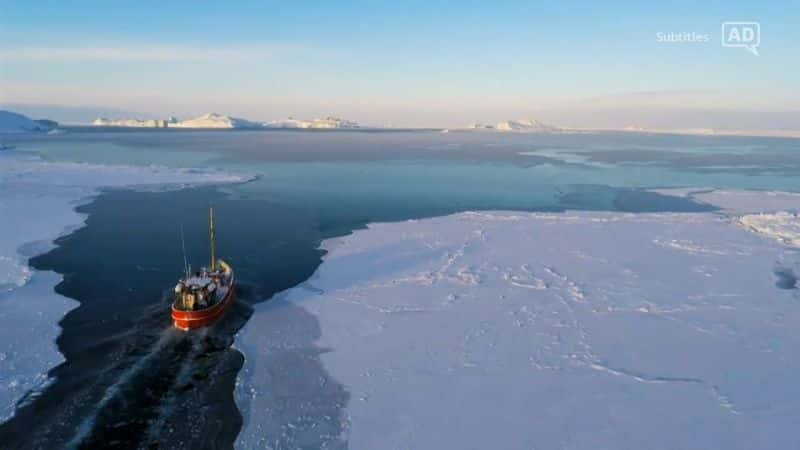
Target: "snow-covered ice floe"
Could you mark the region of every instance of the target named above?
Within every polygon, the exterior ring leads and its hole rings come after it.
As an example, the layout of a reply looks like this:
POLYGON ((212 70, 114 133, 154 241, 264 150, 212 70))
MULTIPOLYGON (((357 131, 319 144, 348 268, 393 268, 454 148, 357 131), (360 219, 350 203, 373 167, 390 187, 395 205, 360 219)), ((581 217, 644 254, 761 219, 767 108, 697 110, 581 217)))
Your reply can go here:
POLYGON ((666 195, 672 195, 690 198, 696 201, 706 203, 717 207, 734 218, 737 223, 751 231, 776 239, 787 245, 800 248, 800 194, 791 192, 767 191, 732 191, 705 189, 685 189, 666 189, 653 191, 666 195))
POLYGON ((786 449, 800 446, 796 425, 800 419, 800 359, 800 301, 797 288, 778 279, 797 278, 798 252, 738 225, 735 217, 719 213, 629 214, 593 212, 541 213, 485 212, 397 223, 373 224, 346 237, 326 240, 324 262, 309 281, 259 305, 235 343, 247 358, 234 393, 245 422, 237 443, 238 448, 290 448, 304 446, 314 435, 329 447, 439 449, 443 448, 698 449, 786 449), (307 315, 288 320, 292 307, 307 315), (323 372, 310 363, 318 356, 323 372), (337 394, 339 383, 350 395, 337 394))
POLYGON ((35 272, 27 264, 28 258, 47 251, 57 237, 82 225, 85 217, 75 211, 76 206, 87 201, 103 187, 137 187, 149 189, 166 189, 193 185, 226 183, 244 181, 245 177, 223 173, 149 167, 115 166, 62 162, 48 162, 32 154, 9 151, 0 153, 0 423, 12 416, 16 405, 26 396, 35 395, 48 380, 47 372, 63 360, 54 342, 61 329, 56 325, 66 312, 77 306, 77 302, 56 294, 53 288, 62 278, 53 272, 35 272))
POLYGON ((742 216, 739 220, 742 225, 756 232, 772 237, 781 241, 788 245, 800 248, 800 218, 797 213, 783 212, 772 213, 750 214, 742 216))
POLYGON ((737 222, 750 230, 781 241, 787 245, 800 248, 800 218, 797 213, 800 209, 800 194, 793 193, 766 191, 768 192, 741 192, 711 191, 711 192, 692 194, 693 198, 707 203, 719 205, 726 210, 741 214, 737 222))
POLYGON ((664 189, 650 189, 649 191, 664 195, 689 198, 695 201, 715 206, 725 213, 732 215, 740 215, 756 213, 766 213, 784 211, 794 211, 800 209, 800 193, 775 191, 718 190, 710 188, 666 188, 664 189))

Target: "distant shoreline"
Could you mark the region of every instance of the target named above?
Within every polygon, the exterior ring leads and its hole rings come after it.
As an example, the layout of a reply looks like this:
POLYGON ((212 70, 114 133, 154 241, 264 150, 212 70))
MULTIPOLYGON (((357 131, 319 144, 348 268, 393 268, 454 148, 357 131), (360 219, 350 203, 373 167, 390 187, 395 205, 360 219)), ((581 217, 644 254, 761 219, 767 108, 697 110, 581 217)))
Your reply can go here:
POLYGON ((158 132, 206 132, 210 131, 219 132, 336 132, 420 132, 475 133, 506 135, 552 135, 575 134, 616 134, 669 135, 705 137, 751 137, 784 138, 796 139, 800 138, 800 130, 715 130, 711 132, 707 132, 688 130, 659 130, 593 129, 565 128, 557 132, 536 132, 514 131, 480 130, 464 128, 429 128, 401 127, 396 128, 378 127, 338 128, 202 128, 169 127, 163 128, 147 127, 102 126, 87 124, 62 124, 59 128, 67 130, 96 130, 100 132, 114 131, 127 132, 131 131, 158 132))

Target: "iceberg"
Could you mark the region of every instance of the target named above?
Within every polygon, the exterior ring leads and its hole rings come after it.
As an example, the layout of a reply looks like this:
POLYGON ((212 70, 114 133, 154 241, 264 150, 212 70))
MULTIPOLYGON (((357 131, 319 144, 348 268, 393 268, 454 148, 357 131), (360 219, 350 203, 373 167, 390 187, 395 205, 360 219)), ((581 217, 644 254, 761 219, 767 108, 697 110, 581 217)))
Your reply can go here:
POLYGON ((494 126, 497 131, 510 132, 544 133, 556 133, 562 131, 562 129, 533 119, 522 119, 520 120, 514 120, 501 122, 494 126))
POLYGON ((359 128, 359 124, 356 122, 343 119, 336 117, 332 117, 331 116, 324 118, 319 118, 312 120, 310 128, 324 129, 337 128, 359 128))
POLYGON ((273 121, 264 123, 263 126, 266 128, 288 128, 292 129, 301 128, 311 128, 311 122, 309 121, 291 118, 286 119, 273 121))
POLYGON ((169 126, 174 126, 175 121, 156 119, 116 119, 98 118, 92 122, 92 126, 117 127, 135 127, 158 128, 165 128, 169 126))
POLYGON ((266 128, 289 128, 312 129, 321 129, 360 128, 360 126, 357 122, 346 120, 336 117, 328 116, 330 117, 320 118, 310 120, 296 119, 291 117, 287 119, 280 120, 269 122, 262 124, 266 128))
POLYGON ((58 321, 78 303, 54 292, 54 288, 62 279, 57 273, 33 271, 27 264, 29 258, 49 250, 56 238, 82 225, 86 217, 75 211, 75 207, 86 202, 104 187, 129 187, 169 189, 192 185, 228 183, 246 181, 246 177, 221 172, 155 167, 121 166, 48 161, 29 153, 6 151, 0 153, 0 266, 0 383, 0 423, 13 415, 16 405, 35 395, 47 384, 49 370, 64 360, 54 343, 60 332, 58 321))
POLYGON ((778 271, 798 273, 800 254, 785 245, 737 225, 737 211, 723 213, 653 213, 573 212, 559 213, 469 212, 431 219, 372 224, 350 235, 323 241, 324 261, 310 280, 259 305, 235 341, 246 357, 234 395, 245 420, 236 448, 348 447, 354 449, 389 448, 438 449, 442 448, 703 449, 780 449, 797 446, 796 428, 800 391, 797 387, 800 315, 797 287, 778 287, 778 271))
POLYGON ((168 127, 185 128, 204 128, 208 129, 217 128, 229 129, 242 128, 260 128, 261 124, 243 119, 214 113, 207 113, 196 118, 181 121, 174 123, 169 123, 168 127))
POLYGON ((208 113, 195 118, 181 121, 173 117, 166 119, 116 119, 98 118, 92 122, 92 126, 115 127, 183 128, 202 129, 246 129, 269 128, 318 129, 360 128, 359 123, 332 116, 308 120, 291 118, 262 123, 215 113, 208 113))

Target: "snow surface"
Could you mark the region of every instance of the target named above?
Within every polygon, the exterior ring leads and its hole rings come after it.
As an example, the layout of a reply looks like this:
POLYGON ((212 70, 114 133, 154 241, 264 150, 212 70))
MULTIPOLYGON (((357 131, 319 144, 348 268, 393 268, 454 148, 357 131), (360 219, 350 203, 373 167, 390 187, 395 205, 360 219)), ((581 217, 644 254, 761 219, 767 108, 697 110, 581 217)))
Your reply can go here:
POLYGON ((27 264, 28 258, 51 249, 53 240, 83 224, 85 217, 75 211, 75 207, 85 202, 101 188, 110 187, 170 188, 201 184, 239 182, 243 177, 224 173, 169 169, 161 167, 116 166, 46 161, 32 154, 8 151, 0 153, 0 273, 0 423, 12 416, 17 403, 26 396, 35 395, 47 382, 47 372, 63 360, 54 342, 61 331, 57 324, 66 312, 77 306, 77 302, 56 294, 53 287, 62 279, 54 272, 35 272, 27 264))
POLYGON ((416 221, 374 224, 347 237, 324 241, 328 254, 312 279, 260 305, 237 339, 236 345, 247 357, 234 394, 245 419, 237 448, 315 447, 309 436, 317 432, 328 447, 439 449, 443 448, 696 449, 782 449, 800 447, 796 426, 800 417, 800 360, 800 297, 796 288, 777 288, 777 270, 797 275, 800 264, 797 252, 738 225, 734 217, 716 213, 682 214, 627 214, 592 212, 545 214, 491 212, 469 213, 416 221), (284 373, 292 379, 312 378, 299 389, 284 389, 278 381, 284 373), (303 310, 315 324, 286 320, 291 307, 303 310), (330 427, 332 406, 323 407, 326 398, 343 412, 333 417, 340 426, 330 427), (295 366, 277 364, 293 354, 306 363, 295 366), (328 376, 311 370, 317 354, 328 376), (334 393, 338 382, 349 392, 349 401, 334 393), (322 394, 308 397, 314 384, 322 394), (340 430, 332 441, 329 429, 340 430))
POLYGON ((0 134, 12 134, 38 132, 45 132, 50 130, 51 128, 37 122, 23 115, 8 111, 0 110, 0 134))

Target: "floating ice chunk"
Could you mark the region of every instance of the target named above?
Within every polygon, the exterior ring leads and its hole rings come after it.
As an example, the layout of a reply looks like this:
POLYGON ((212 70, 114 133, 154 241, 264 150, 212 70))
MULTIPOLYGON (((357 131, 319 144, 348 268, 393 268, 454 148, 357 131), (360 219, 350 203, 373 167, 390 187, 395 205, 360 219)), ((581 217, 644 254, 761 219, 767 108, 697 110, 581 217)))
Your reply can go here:
POLYGON ((4 256, 0 255, 0 292, 9 291, 15 288, 23 286, 30 278, 32 273, 31 269, 26 265, 20 263, 20 261, 9 256, 4 256))

